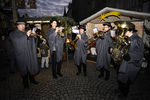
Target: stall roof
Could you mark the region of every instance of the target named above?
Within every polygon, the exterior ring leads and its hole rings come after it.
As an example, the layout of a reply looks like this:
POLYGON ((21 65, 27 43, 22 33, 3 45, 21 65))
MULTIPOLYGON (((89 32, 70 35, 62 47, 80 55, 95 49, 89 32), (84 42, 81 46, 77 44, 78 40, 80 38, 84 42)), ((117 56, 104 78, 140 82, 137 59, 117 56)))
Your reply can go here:
POLYGON ((80 22, 81 25, 85 24, 98 17, 102 14, 107 13, 113 11, 121 12, 120 13, 120 15, 134 18, 139 19, 146 19, 150 20, 150 13, 146 13, 142 12, 132 11, 120 9, 115 8, 105 7, 105 8, 96 13, 85 19, 80 22))

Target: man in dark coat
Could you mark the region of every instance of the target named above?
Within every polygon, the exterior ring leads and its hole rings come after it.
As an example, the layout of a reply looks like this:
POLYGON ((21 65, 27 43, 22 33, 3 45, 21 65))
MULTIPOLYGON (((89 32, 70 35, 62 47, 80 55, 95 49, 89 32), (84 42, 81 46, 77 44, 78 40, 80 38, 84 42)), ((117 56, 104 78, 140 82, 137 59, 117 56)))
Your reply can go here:
POLYGON ((84 75, 85 77, 87 75, 86 70, 86 65, 87 51, 88 41, 88 37, 85 32, 85 27, 83 26, 79 26, 80 33, 77 35, 78 39, 76 43, 77 43, 77 46, 75 50, 74 57, 74 61, 77 66, 78 70, 79 71, 75 74, 78 75, 81 73, 81 64, 83 64, 83 69, 84 75))
POLYGON ((61 36, 60 36, 59 32, 59 28, 57 26, 57 19, 52 19, 51 24, 52 27, 50 29, 47 33, 47 38, 50 49, 51 58, 52 64, 52 72, 53 78, 57 78, 57 75, 61 76, 60 77, 64 76, 61 74, 61 66, 63 55, 63 49, 65 38, 61 36), (57 73, 56 71, 57 68, 57 73))
POLYGON ((100 71, 100 75, 98 76, 99 78, 104 77, 104 71, 106 71, 106 75, 105 80, 109 80, 110 74, 110 70, 111 54, 110 54, 112 51, 113 43, 110 32, 111 26, 111 24, 107 22, 108 23, 103 24, 104 28, 104 36, 103 38, 99 38, 96 40, 96 44, 97 58, 96 65, 98 70, 99 69, 100 71))
POLYGON ((128 50, 128 53, 123 56, 123 60, 121 65, 119 69, 118 77, 119 89, 120 92, 119 97, 126 97, 128 94, 129 90, 129 86, 134 82, 135 82, 135 80, 140 69, 143 56, 144 56, 144 45, 142 40, 137 34, 134 27, 130 27, 132 28, 129 28, 125 34, 129 38, 131 42, 130 46, 128 50))
POLYGON ((10 39, 13 46, 16 60, 17 64, 17 66, 23 79, 24 86, 25 88, 29 88, 29 79, 31 83, 38 84, 38 82, 34 79, 34 75, 36 75, 39 71, 37 59, 36 47, 34 39, 35 38, 31 36, 31 30, 30 30, 26 32, 25 31, 25 23, 23 22, 18 22, 17 24, 17 28, 14 32, 10 33, 10 39))

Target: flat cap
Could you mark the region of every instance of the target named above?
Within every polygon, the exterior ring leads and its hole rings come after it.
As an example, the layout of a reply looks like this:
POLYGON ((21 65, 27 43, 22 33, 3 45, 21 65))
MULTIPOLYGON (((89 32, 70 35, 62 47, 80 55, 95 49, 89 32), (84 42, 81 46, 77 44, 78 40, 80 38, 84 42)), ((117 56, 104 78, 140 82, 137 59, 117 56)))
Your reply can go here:
POLYGON ((25 22, 21 21, 18 21, 17 24, 18 25, 24 24, 25 26, 25 22))

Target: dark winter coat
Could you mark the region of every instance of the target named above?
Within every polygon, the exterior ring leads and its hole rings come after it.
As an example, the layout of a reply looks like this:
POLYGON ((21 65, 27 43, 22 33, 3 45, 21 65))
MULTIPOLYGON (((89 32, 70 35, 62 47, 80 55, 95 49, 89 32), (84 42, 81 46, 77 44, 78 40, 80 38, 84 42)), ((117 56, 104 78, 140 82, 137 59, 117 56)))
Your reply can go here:
POLYGON ((84 34, 81 34, 81 39, 78 39, 77 42, 77 48, 75 50, 74 57, 74 61, 76 65, 80 65, 80 63, 82 63, 86 64, 87 53, 88 39, 88 35, 87 37, 86 33, 82 33, 84 34))
POLYGON ((53 51, 56 51, 56 62, 60 62, 62 60, 63 56, 63 50, 64 46, 65 38, 62 37, 54 31, 56 30, 52 28, 47 32, 47 39, 50 49, 50 53, 51 55, 53 51))
POLYGON ((113 41, 110 34, 110 32, 109 30, 106 34, 105 32, 104 39, 103 39, 98 38, 96 41, 96 46, 97 58, 96 65, 98 69, 100 69, 104 67, 107 71, 108 70, 110 69, 111 56, 110 52, 110 48, 114 47, 113 46, 113 41))
POLYGON ((38 62, 37 58, 36 47, 34 37, 28 37, 25 32, 20 31, 18 30, 15 31, 11 33, 10 34, 10 40, 12 43, 14 50, 16 60, 18 68, 21 74, 22 75, 24 76, 25 75, 29 72, 32 75, 34 75, 38 73, 39 71, 38 62))
POLYGON ((124 83, 126 83, 128 80, 129 78, 130 82, 134 82, 139 71, 141 66, 142 59, 144 55, 144 45, 142 40, 135 32, 130 38, 131 42, 130 49, 129 47, 128 53, 130 57, 130 60, 129 61, 123 60, 123 61, 119 69, 118 80, 124 83))

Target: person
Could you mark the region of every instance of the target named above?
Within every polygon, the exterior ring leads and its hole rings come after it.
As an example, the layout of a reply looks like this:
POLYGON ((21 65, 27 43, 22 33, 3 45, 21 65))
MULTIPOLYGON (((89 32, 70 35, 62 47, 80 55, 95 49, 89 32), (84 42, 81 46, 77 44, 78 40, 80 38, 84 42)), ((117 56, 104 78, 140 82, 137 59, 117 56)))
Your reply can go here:
POLYGON ((88 37, 85 32, 85 27, 82 25, 80 25, 79 28, 79 33, 76 38, 78 38, 77 42, 76 43, 77 47, 75 48, 74 57, 74 61, 77 66, 78 70, 79 71, 75 74, 77 75, 81 74, 81 64, 83 64, 83 68, 84 76, 87 76, 87 70, 86 66, 87 68, 86 64, 87 52, 88 41, 88 37))
POLYGON ((7 39, 5 35, 3 34, 2 33, 0 40, 0 52, 4 54, 5 55, 7 51, 6 43, 6 39, 7 39))
POLYGON ((97 58, 96 65, 98 70, 100 70, 99 78, 104 77, 104 72, 106 72, 105 80, 109 80, 110 74, 110 69, 111 55, 113 44, 113 43, 110 32, 111 27, 111 23, 108 22, 103 24, 104 28, 103 30, 104 34, 105 35, 101 38, 97 38, 96 43, 97 58))
POLYGON ((51 27, 48 31, 46 35, 47 35, 47 40, 50 48, 50 52, 52 65, 52 74, 54 79, 57 79, 57 76, 58 74, 61 78, 63 76, 61 72, 61 67, 63 55, 63 51, 65 39, 66 38, 62 37, 59 33, 59 29, 61 28, 57 27, 57 25, 58 23, 56 18, 53 18, 51 21, 51 27), (56 70, 57 68, 57 72, 56 70))
POLYGON ((10 65, 9 64, 10 68, 10 73, 13 73, 11 74, 15 73, 15 67, 16 69, 15 64, 16 64, 15 61, 15 56, 12 44, 11 43, 9 35, 10 35, 10 31, 6 39, 6 47, 9 61, 10 65))
POLYGON ((7 48, 6 44, 7 40, 6 42, 6 38, 5 34, 2 34, 0 40, 0 56, 1 54, 0 58, 1 62, 0 61, 1 66, 6 66, 7 64, 7 48))
POLYGON ((130 25, 125 34, 125 36, 127 36, 129 38, 130 42, 130 46, 127 53, 125 54, 123 54, 123 60, 120 66, 118 74, 118 84, 119 98, 126 98, 128 96, 130 85, 135 82, 135 80, 141 67, 142 59, 144 56, 144 45, 142 40, 137 34, 135 28, 136 27, 132 25, 132 28, 130 25))
POLYGON ((16 62, 17 64, 17 66, 21 75, 23 79, 24 88, 29 88, 29 82, 34 83, 32 84, 37 84, 39 83, 35 80, 34 76, 39 72, 38 62, 37 61, 36 51, 36 47, 34 39, 35 38, 31 36, 31 30, 27 30, 29 31, 25 32, 25 22, 19 21, 17 23, 17 29, 11 33, 10 34, 10 40, 12 44, 14 50, 16 62))
POLYGON ((37 41, 37 45, 38 49, 40 47, 40 43, 41 45, 44 39, 45 40, 42 35, 41 32, 40 28, 39 30, 38 28, 35 33, 38 35, 36 36, 38 43, 37 41))
POLYGON ((46 41, 43 41, 40 47, 40 50, 42 59, 41 64, 41 68, 44 68, 44 63, 46 63, 46 68, 50 67, 49 66, 49 48, 47 44, 46 45, 46 41))

